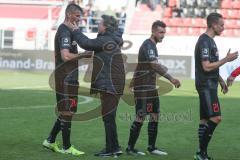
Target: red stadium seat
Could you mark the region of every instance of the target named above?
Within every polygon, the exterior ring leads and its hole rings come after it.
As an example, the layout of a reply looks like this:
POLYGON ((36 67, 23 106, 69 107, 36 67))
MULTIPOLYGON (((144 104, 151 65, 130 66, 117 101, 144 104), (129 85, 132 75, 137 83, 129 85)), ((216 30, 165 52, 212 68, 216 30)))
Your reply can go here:
POLYGON ((192 27, 193 26, 192 22, 192 18, 183 18, 183 22, 182 26, 187 27, 192 27))
POLYGON ((178 27, 168 27, 167 30, 166 34, 169 35, 178 35, 178 27))
POLYGON ((177 6, 177 1, 175 0, 169 0, 168 6, 171 7, 177 6))
POLYGON ((202 34, 206 32, 206 28, 200 28, 200 34, 202 34))
POLYGON ((238 9, 233 9, 235 10, 229 10, 229 18, 238 19, 240 15, 240 13, 238 9))
POLYGON ((166 17, 171 18, 172 16, 172 8, 168 7, 169 8, 165 8, 164 11, 164 17, 166 17))
POLYGON ((179 27, 183 26, 183 19, 181 18, 171 18, 170 21, 171 22, 171 26, 179 27))
POLYGON ((223 36, 227 36, 234 37, 235 35, 234 30, 232 29, 228 29, 223 31, 223 36))
POLYGON ((234 21, 236 21, 236 24, 237 28, 240 28, 240 19, 234 21))
MULTIPOLYGON (((11 4, 7 5, 3 4, 0 4, 0 17, 3 18, 14 18, 19 19, 17 18, 26 19, 40 19, 44 20, 48 18, 48 15, 49 7, 45 6, 33 5, 23 5, 11 4)), ((61 7, 53 7, 51 8, 52 12, 52 19, 56 20, 59 16, 60 10, 61 12, 61 7)))
POLYGON ((195 18, 194 20, 193 18, 193 23, 194 27, 206 27, 206 20, 202 18, 195 18))
POLYGON ((238 29, 234 29, 234 34, 236 37, 240 37, 240 30, 238 29))
POLYGON ((178 33, 182 35, 189 35, 189 32, 188 27, 181 27, 178 29, 178 33))
MULTIPOLYGON (((153 12, 151 13, 151 18, 154 22, 155 20, 159 20, 162 16, 161 16, 161 12, 153 12)), ((148 16, 147 16, 148 17, 148 16)), ((148 19, 149 19, 149 18, 148 19)))
MULTIPOLYGON (((170 35, 188 35, 197 36, 204 32, 205 32, 206 26, 206 20, 202 18, 172 18, 172 7, 168 7, 164 9, 164 16, 162 19, 167 25, 167 34, 170 35)), ((136 33, 149 33, 149 31, 153 22, 161 17, 161 12, 154 11, 153 13, 149 8, 148 11, 137 11, 135 12, 130 25, 129 26, 129 31, 136 33)), ((240 9, 220 9, 220 13, 222 14, 225 19, 225 25, 226 31, 222 34, 225 35, 239 35, 238 28, 240 31, 240 9)), ((147 5, 141 5, 142 8, 146 10, 147 5)), ((224 0, 224 2, 222 2, 222 5, 226 2, 229 0, 224 0)), ((162 8, 158 4, 159 9, 162 8)))
POLYGON ((222 14, 223 18, 229 18, 228 9, 221 9, 220 12, 222 14))
POLYGON ((171 26, 171 23, 170 18, 163 18, 162 21, 168 26, 166 27, 171 26))
POLYGON ((156 9, 154 10, 157 12, 162 12, 162 6, 161 5, 157 5, 156 9))
POLYGON ((143 11, 150 11, 151 9, 145 4, 140 4, 139 7, 140 10, 143 11))
POLYGON ((226 9, 231 9, 232 7, 232 0, 223 0, 221 4, 221 8, 226 9))
POLYGON ((238 28, 237 23, 237 21, 235 20, 234 20, 229 19, 225 20, 225 28, 228 29, 238 28))
POLYGON ((196 36, 200 35, 200 28, 189 28, 189 34, 192 36, 196 36))
POLYGON ((240 1, 238 0, 236 0, 232 2, 232 5, 234 9, 240 9, 240 1))

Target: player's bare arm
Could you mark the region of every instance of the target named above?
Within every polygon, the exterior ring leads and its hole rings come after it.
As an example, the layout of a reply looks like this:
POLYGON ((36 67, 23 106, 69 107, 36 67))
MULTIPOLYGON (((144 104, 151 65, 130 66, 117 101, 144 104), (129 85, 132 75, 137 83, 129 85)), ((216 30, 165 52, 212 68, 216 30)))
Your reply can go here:
POLYGON ((222 77, 219 75, 219 85, 220 83, 222 93, 225 94, 228 92, 228 87, 222 77))
POLYGON ((202 61, 202 64, 204 71, 209 72, 218 68, 228 62, 230 62, 238 58, 238 51, 231 53, 230 54, 230 50, 229 50, 225 58, 222 59, 216 62, 212 62, 212 63, 209 61, 202 61))
POLYGON ((174 78, 169 74, 167 72, 168 68, 167 70, 167 67, 161 64, 159 64, 157 60, 155 60, 150 63, 152 68, 160 75, 169 80, 175 87, 175 88, 179 88, 181 85, 180 81, 178 79, 174 78))
POLYGON ((235 79, 236 78, 230 75, 227 79, 227 84, 228 88, 230 85, 231 87, 233 83, 235 79))
POLYGON ((93 54, 93 52, 87 51, 83 52, 85 53, 78 54, 70 53, 71 52, 67 49, 62 49, 61 52, 61 56, 64 61, 67 61, 72 60, 78 58, 91 58, 93 54))

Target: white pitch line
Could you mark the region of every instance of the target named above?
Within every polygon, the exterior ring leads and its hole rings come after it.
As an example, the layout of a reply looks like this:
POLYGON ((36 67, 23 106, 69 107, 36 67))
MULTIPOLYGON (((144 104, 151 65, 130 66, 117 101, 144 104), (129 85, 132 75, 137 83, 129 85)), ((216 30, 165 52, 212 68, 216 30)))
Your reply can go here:
POLYGON ((53 105, 38 105, 40 106, 36 106, 24 107, 14 107, 0 108, 0 110, 15 110, 20 109, 18 110, 25 109, 35 109, 48 108, 53 108, 53 105))
MULTIPOLYGON (((53 108, 56 106, 52 105, 41 105, 37 106, 23 107, 14 107, 0 108, 0 110, 9 110, 24 109, 36 109, 49 108, 53 108)), ((77 104, 85 104, 89 103, 93 101, 93 98, 85 96, 80 96, 78 97, 85 99, 77 104)))
POLYGON ((85 100, 78 103, 79 104, 85 104, 89 103, 93 101, 93 98, 85 96, 78 96, 84 99, 85 100))
POLYGON ((43 85, 41 86, 24 86, 9 88, 5 88, 8 89, 12 90, 25 89, 33 89, 46 88, 51 88, 47 85, 43 85))

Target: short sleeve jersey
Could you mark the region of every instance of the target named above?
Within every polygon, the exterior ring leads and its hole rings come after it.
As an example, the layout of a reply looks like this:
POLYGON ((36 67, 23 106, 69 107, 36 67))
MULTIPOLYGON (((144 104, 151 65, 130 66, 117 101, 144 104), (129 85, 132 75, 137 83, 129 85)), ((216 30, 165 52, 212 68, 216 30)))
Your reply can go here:
POLYGON ((195 47, 195 83, 197 88, 206 86, 206 84, 208 80, 212 80, 217 83, 218 82, 219 74, 219 68, 211 71, 209 72, 204 71, 202 64, 203 61, 208 61, 211 63, 219 61, 219 56, 218 49, 214 40, 206 34, 205 33, 201 35, 198 40, 195 47))
POLYGON ((137 90, 148 90, 155 89, 156 87, 156 71, 151 67, 150 63, 158 59, 158 52, 156 46, 155 42, 154 44, 150 39, 148 39, 144 41, 139 50, 138 58, 138 62, 137 67, 134 74, 134 89, 137 90))
POLYGON ((70 53, 77 54, 78 54, 77 43, 73 40, 73 36, 71 31, 65 24, 61 24, 59 27, 55 36, 55 41, 54 45, 55 49, 55 65, 57 71, 59 71, 55 74, 58 75, 55 77, 60 77, 65 76, 67 77, 63 80, 66 81, 70 82, 77 81, 78 79, 78 60, 72 60, 68 62, 64 62, 61 55, 61 50, 64 49, 68 49, 70 53), (58 66, 59 68, 61 65, 61 69, 59 70, 57 70, 58 66))

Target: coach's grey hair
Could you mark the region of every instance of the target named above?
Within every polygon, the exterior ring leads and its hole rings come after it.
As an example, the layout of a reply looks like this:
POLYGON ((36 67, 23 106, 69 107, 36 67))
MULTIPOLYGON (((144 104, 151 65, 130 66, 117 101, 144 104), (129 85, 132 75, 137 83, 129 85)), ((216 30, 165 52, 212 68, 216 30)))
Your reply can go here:
POLYGON ((106 28, 106 31, 114 32, 115 31, 118 29, 118 21, 112 16, 106 15, 102 15, 103 23, 103 24, 106 28))

